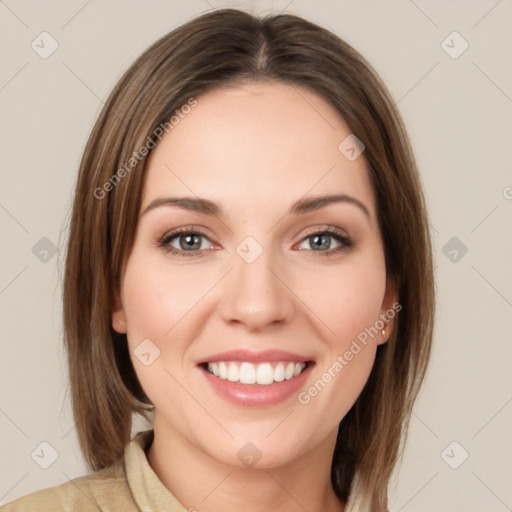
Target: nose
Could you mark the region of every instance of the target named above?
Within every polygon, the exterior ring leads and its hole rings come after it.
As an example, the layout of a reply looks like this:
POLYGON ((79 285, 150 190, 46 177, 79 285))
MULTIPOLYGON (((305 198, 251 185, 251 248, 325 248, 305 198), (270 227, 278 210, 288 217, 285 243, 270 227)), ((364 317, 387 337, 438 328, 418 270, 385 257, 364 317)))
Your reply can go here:
POLYGON ((233 254, 233 269, 224 281, 220 306, 220 313, 225 322, 243 324, 249 331, 260 331, 272 325, 283 324, 290 321, 295 309, 293 293, 287 285, 285 275, 271 255, 266 249, 254 262, 248 263, 237 254, 233 254))

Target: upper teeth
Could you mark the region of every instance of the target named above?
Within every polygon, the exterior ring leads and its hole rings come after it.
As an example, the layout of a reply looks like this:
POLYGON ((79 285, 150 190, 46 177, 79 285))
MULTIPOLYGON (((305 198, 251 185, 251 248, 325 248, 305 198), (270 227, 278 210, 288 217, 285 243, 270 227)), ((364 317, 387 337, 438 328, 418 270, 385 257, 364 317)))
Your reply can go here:
POLYGON ((207 365, 208 371, 218 377, 234 382, 239 382, 247 384, 252 384, 269 385, 275 382, 280 382, 284 380, 288 380, 299 375, 306 366, 306 363, 278 362, 277 364, 267 363, 254 364, 247 362, 212 362, 207 365))

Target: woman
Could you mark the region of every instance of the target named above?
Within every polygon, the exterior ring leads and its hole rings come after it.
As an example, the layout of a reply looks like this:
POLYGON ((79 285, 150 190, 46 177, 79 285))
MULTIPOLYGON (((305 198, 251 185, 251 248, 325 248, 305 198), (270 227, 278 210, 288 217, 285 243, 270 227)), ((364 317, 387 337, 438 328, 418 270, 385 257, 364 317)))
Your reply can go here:
POLYGON ((92 474, 29 495, 5 506, 5 510, 232 510, 387 511, 387 484, 404 443, 412 407, 427 368, 432 338, 434 291, 428 222, 418 174, 403 124, 384 85, 361 56, 335 35, 294 15, 277 15, 262 19, 228 8, 200 16, 159 40, 130 67, 112 92, 92 132, 81 163, 71 221, 64 284, 64 319, 74 416, 81 449, 92 474), (133 412, 153 422, 153 428, 130 438, 133 412))

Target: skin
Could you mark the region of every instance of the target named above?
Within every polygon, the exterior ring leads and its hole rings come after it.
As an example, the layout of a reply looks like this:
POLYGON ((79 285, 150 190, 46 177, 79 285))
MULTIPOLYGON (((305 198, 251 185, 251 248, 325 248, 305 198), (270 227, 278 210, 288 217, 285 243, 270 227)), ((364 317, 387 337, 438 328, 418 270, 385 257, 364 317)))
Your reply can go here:
MULTIPOLYGON (((303 390, 318 380, 349 347, 358 334, 374 324, 398 298, 386 276, 383 246, 377 219, 375 199, 364 154, 351 163, 337 148, 351 132, 337 112, 322 98, 304 88, 277 83, 247 83, 238 87, 217 89, 197 98, 198 104, 153 150, 148 165, 141 212, 134 244, 126 265, 112 317, 115 330, 127 334, 132 360, 142 387, 155 405, 154 441, 147 453, 149 463, 162 482, 186 508, 194 507, 200 512, 241 510, 324 511, 344 510, 344 505, 336 497, 330 481, 331 462, 339 423, 362 391, 374 362, 377 345, 385 342, 391 333, 394 321, 388 322, 385 333, 369 338, 366 346, 306 405, 299 403, 296 394, 277 405, 260 408, 238 407, 217 396, 195 364, 203 357, 239 347, 258 351, 277 348, 304 355, 316 362, 303 390), (181 257, 165 251, 157 242, 174 229, 188 225, 207 234, 201 240, 201 256, 181 257), (142 213, 154 199, 174 195, 197 196, 217 202, 223 213, 220 219, 174 206, 161 206, 142 213), (350 202, 338 202, 302 215, 287 215, 290 205, 301 198, 335 193, 350 195, 366 205, 369 215, 350 202), (328 257, 324 254, 342 245, 332 237, 328 249, 317 248, 309 236, 325 229, 326 225, 336 227, 355 241, 355 246, 328 257), (250 265, 236 253, 236 247, 251 235, 264 250, 250 265), (148 337, 161 353, 148 367, 141 363, 132 351, 148 337), (247 469, 236 454, 247 442, 253 443, 263 455, 255 466, 247 469)), ((168 244, 181 249, 179 236, 168 244)))

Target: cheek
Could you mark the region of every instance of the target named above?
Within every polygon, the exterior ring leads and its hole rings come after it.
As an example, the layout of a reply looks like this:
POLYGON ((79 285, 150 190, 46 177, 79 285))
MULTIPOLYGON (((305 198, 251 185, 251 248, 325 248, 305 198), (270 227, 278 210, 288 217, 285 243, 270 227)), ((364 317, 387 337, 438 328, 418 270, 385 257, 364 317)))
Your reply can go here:
POLYGON ((188 375, 191 363, 188 350, 194 340, 198 338, 204 326, 203 318, 215 307, 208 301, 208 291, 214 287, 219 278, 216 270, 204 263, 194 266, 187 265, 182 268, 175 263, 171 265, 159 254, 154 251, 146 251, 136 246, 130 257, 123 280, 123 302, 126 318, 127 336, 131 359, 139 381, 147 394, 155 404, 165 404, 170 393, 178 401, 183 392, 173 376, 182 381, 184 376, 188 375))
POLYGON ((187 341, 197 327, 191 324, 193 317, 194 307, 212 284, 212 279, 199 273, 183 272, 175 268, 171 271, 163 265, 161 260, 136 248, 131 254, 123 280, 123 304, 126 317, 127 335, 130 354, 136 374, 143 388, 155 405, 162 405, 171 393, 179 397, 180 389, 172 377, 183 360, 187 347, 187 341))
POLYGON ((362 332, 366 329, 372 327, 379 318, 386 285, 386 276, 383 258, 378 255, 366 258, 360 258, 355 265, 355 259, 350 263, 342 264, 337 267, 331 267, 315 272, 315 281, 301 277, 300 296, 313 313, 321 320, 325 328, 326 338, 332 347, 341 350, 362 332))
POLYGON ((133 339, 134 343, 138 337, 154 339, 156 343, 162 342, 172 337, 174 333, 180 329, 182 323, 186 323, 187 316, 215 282, 215 276, 203 271, 198 268, 197 272, 183 272, 178 268, 170 269, 163 264, 161 259, 146 257, 133 253, 126 270, 123 288, 123 299, 127 322, 128 333, 133 339))
POLYGON ((315 277, 317 286, 303 283, 301 292, 305 302, 320 322, 324 350, 315 370, 315 374, 308 387, 299 396, 299 403, 307 405, 306 409, 326 418, 326 422, 332 426, 341 420, 356 400, 367 381, 374 363, 377 345, 377 336, 380 331, 374 327, 380 315, 385 290, 386 278, 384 259, 378 252, 350 263, 334 268, 325 269, 324 274, 316 272, 315 277))

